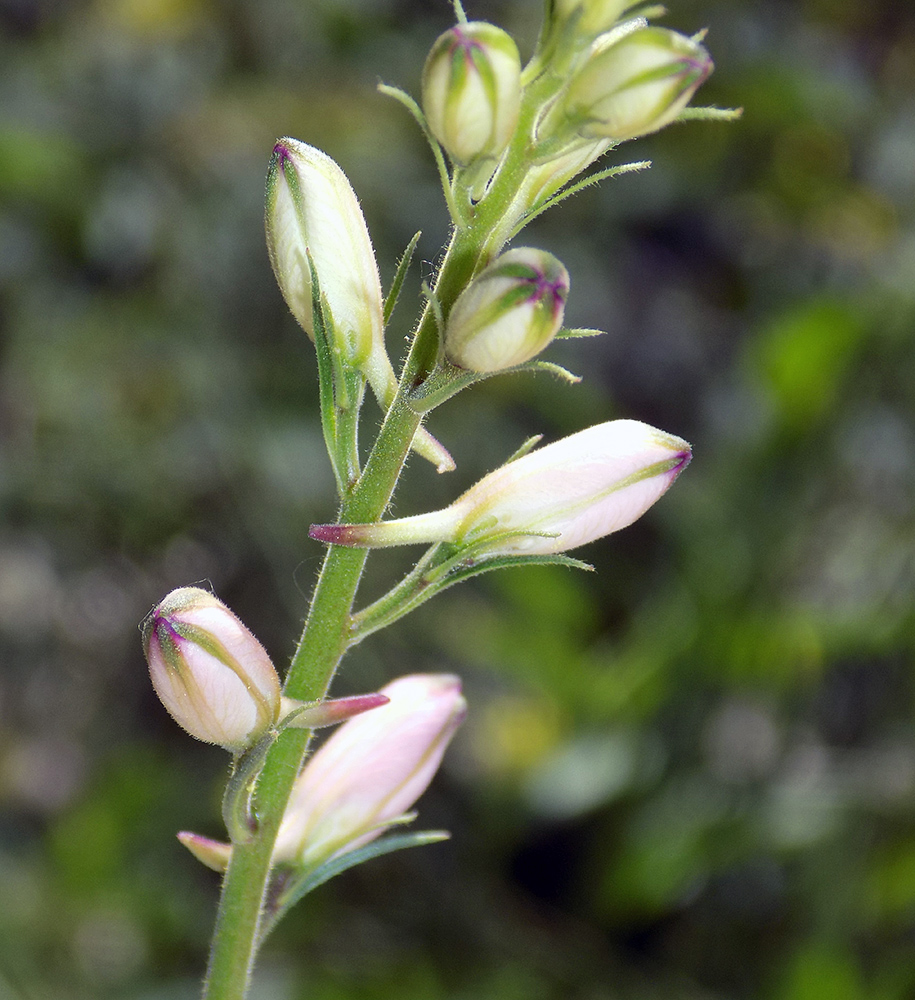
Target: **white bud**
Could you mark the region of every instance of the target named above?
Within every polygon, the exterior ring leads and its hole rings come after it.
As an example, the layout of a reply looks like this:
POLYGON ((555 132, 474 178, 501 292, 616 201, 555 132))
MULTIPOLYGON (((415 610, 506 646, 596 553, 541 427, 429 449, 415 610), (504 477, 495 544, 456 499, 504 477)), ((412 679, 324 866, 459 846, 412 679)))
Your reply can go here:
POLYGON ((384 354, 382 293, 378 269, 368 230, 354 191, 339 165, 319 149, 287 137, 276 142, 266 180, 266 228, 268 251, 275 276, 289 308, 310 338, 314 340, 311 275, 305 251, 310 251, 322 290, 326 299, 341 353, 351 364, 362 368, 374 354, 384 354))
MULTIPOLYGON (((596 44, 590 56, 573 78, 557 109, 582 137, 596 139, 603 138, 619 142, 656 131, 673 121, 688 103, 697 89, 713 70, 713 64, 707 51, 692 39, 667 29, 647 27, 628 33, 609 45, 596 44)), ((558 115, 555 111, 550 117, 554 123, 558 115)))
POLYGON ((471 22, 457 26, 440 36, 433 45, 424 67, 422 85, 422 104, 429 128, 455 163, 465 166, 475 161, 493 159, 500 155, 510 142, 519 116, 521 95, 520 75, 521 71, 520 57, 513 39, 503 30, 484 22, 471 22))
POLYGON ((547 252, 530 248, 515 248, 499 256, 471 281, 454 303, 445 326, 444 349, 446 357, 459 367, 478 372, 494 372, 521 364, 542 351, 561 328, 569 283, 569 274, 560 261, 547 252))
MULTIPOLYGON (((273 271, 289 309, 311 339, 315 339, 311 273, 306 252, 310 253, 333 325, 338 351, 349 364, 361 370, 383 409, 387 410, 396 392, 397 380, 384 344, 383 299, 378 269, 369 233, 355 193, 341 168, 329 156, 314 147, 287 137, 276 142, 267 173, 265 221, 268 251, 273 271)), ((450 454, 422 427, 413 442, 416 450, 444 471, 454 468, 450 454)))

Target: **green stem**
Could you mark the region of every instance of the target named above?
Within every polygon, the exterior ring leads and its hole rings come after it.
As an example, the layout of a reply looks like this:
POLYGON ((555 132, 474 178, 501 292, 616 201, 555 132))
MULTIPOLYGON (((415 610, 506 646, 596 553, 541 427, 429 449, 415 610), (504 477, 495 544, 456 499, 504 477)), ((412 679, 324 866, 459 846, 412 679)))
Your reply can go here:
MULTIPOLYGON (((254 964, 274 842, 294 782, 308 748, 310 731, 287 729, 278 738, 259 777, 256 794, 258 830, 252 841, 235 844, 222 889, 204 991, 204 1000, 245 1000, 254 964)), ((352 643, 351 612, 368 551, 331 545, 327 551, 303 634, 292 660, 284 690, 286 696, 307 702, 324 698, 343 655, 352 643)), ((426 305, 396 394, 360 478, 345 490, 339 522, 365 523, 379 520, 387 508, 422 418, 409 406, 409 395, 435 368, 439 351, 438 332, 432 309, 426 305)), ((502 235, 510 232, 506 217, 525 175, 533 121, 543 95, 539 93, 527 99, 518 136, 506 156, 485 198, 476 206, 474 222, 466 228, 456 228, 434 289, 445 315, 470 278, 501 248, 502 235)))

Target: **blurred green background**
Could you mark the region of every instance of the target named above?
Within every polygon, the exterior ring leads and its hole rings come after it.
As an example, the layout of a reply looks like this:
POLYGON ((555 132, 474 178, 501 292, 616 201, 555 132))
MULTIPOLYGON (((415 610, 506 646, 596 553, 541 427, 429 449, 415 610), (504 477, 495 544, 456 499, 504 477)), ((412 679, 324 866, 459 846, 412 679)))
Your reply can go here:
MULTIPOLYGON (((542 219, 522 239, 558 254, 572 272, 569 324, 605 328, 607 337, 555 346, 549 356, 586 376, 576 389, 542 377, 497 378, 444 405, 430 423, 460 466, 447 478, 414 460, 395 507, 403 515, 445 503, 535 432, 555 437, 618 415, 642 419, 692 440, 696 459, 672 492, 637 525, 579 552, 599 573, 519 568, 459 587, 358 649, 345 664, 336 691, 368 690, 408 670, 453 670, 464 676, 471 716, 421 807, 421 825, 452 829, 452 842, 374 861, 316 892, 265 949, 256 1000, 853 1000, 915 997, 915 516, 915 9, 891 0, 679 0, 666 23, 690 33, 706 26, 717 67, 699 102, 747 108, 739 124, 691 123, 617 149, 609 163, 651 157, 654 167, 581 194, 542 219)), ((396 358, 448 228, 430 154, 402 107, 374 93, 379 78, 417 93, 424 52, 452 20, 446 0, 0 0, 0 998, 183 1000, 196 996, 218 885, 173 839, 178 828, 216 835, 226 754, 185 737, 152 696, 135 624, 170 587, 208 579, 283 665, 292 651, 322 550, 307 538, 308 524, 333 518, 335 502, 317 420, 314 354, 286 310, 269 271, 262 230, 263 177, 274 137, 286 133, 325 148, 346 170, 362 200, 385 277, 416 228, 425 235, 389 340, 396 358)), ((537 1, 469 0, 468 13, 506 26, 529 53, 540 15, 537 1)), ((404 552, 375 557, 364 598, 380 592, 406 564, 404 552)))

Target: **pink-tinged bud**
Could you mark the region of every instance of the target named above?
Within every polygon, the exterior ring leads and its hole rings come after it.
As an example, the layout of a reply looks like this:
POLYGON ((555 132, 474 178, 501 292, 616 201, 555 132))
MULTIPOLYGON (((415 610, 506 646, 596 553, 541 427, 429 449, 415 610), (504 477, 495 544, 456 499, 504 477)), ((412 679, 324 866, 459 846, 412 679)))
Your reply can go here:
MULTIPOLYGON (((708 52, 693 39, 666 29, 647 27, 623 35, 619 40, 607 45, 595 44, 591 55, 573 78, 557 109, 581 136, 594 139, 604 138, 619 142, 657 131, 673 121, 688 103, 697 89, 712 72, 713 64, 708 52)), ((555 123, 557 119, 554 112, 549 118, 555 123)))
POLYGON ((348 721, 332 735, 307 762, 294 787, 274 848, 274 860, 312 867, 336 855, 349 852, 376 838, 406 813, 429 784, 439 766, 446 747, 467 712, 458 677, 448 675, 412 675, 397 679, 382 689, 389 703, 348 721))
POLYGON ((197 739, 220 745, 233 752, 239 752, 256 742, 279 718, 281 703, 279 678, 267 653, 255 637, 225 605, 204 589, 189 587, 173 591, 153 610, 142 625, 143 643, 153 685, 161 701, 177 723, 197 739))
POLYGON ((508 251, 495 259, 467 286, 454 303, 445 327, 444 348, 447 358, 459 367, 478 372, 494 372, 521 364, 542 351, 554 337, 562 325, 565 301, 569 290, 569 275, 562 263, 545 251, 528 248, 517 248, 508 251))
POLYGON ((518 120, 521 100, 521 65, 517 46, 506 32, 486 22, 471 22, 457 26, 440 36, 433 45, 424 67, 422 83, 422 104, 429 128, 455 163, 465 166, 475 161, 493 159, 499 156, 510 142, 518 120))
POLYGON ((666 491, 691 459, 690 446, 683 440, 636 421, 618 420, 591 427, 508 463, 481 479, 448 508, 414 517, 368 525, 313 525, 310 536, 334 544, 371 547, 418 543, 443 542, 475 546, 475 555, 488 558, 499 555, 549 555, 564 552, 626 527, 647 511, 666 491))

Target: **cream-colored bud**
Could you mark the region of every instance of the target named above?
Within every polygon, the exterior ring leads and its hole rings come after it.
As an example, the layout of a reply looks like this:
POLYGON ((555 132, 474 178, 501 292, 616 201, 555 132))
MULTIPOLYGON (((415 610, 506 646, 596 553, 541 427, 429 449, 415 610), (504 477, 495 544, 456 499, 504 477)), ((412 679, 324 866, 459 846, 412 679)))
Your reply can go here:
MULTIPOLYGON (((594 139, 604 138, 619 142, 656 131, 673 121, 688 103, 697 89, 713 70, 713 63, 707 51, 691 38, 666 29, 646 27, 624 35, 617 41, 605 46, 596 45, 594 51, 570 82, 568 89, 557 108, 579 135, 594 139)), ((556 122, 556 112, 549 117, 556 122)))
POLYGON ((457 366, 476 372, 495 372, 521 364, 542 351, 554 337, 562 325, 565 301, 569 290, 569 274, 560 261, 545 251, 529 248, 514 248, 496 258, 473 280, 455 301, 445 325, 444 346, 446 357, 457 366))
POLYGON ((281 701, 279 678, 267 653, 255 637, 225 605, 207 591, 193 586, 172 591, 150 614, 142 625, 144 647, 152 682, 158 696, 175 721, 196 738, 238 752, 253 744, 279 719, 281 701))
POLYGON ((497 158, 510 143, 518 120, 521 98, 520 57, 514 41, 506 32, 486 22, 472 22, 457 26, 440 36, 433 45, 424 67, 422 83, 422 105, 430 129, 455 163, 465 166, 474 162, 497 158))
POLYGON ((282 138, 275 145, 266 180, 266 230, 268 250, 274 273, 289 308, 312 341, 314 337, 311 274, 306 254, 309 250, 332 318, 340 350, 350 363, 361 368, 373 353, 384 352, 382 293, 378 269, 366 224, 355 193, 341 168, 326 153, 294 139, 282 138))
MULTIPOLYGON (((287 137, 276 142, 267 173, 265 222, 268 251, 273 270, 288 308, 311 339, 315 339, 311 273, 307 253, 311 257, 332 323, 336 346, 344 360, 362 372, 385 411, 395 396, 397 380, 385 347, 382 293, 378 269, 369 233, 355 193, 341 168, 325 153, 307 144, 287 137)), ((414 440, 415 449, 444 472, 454 467, 450 454, 422 428, 414 440)))

